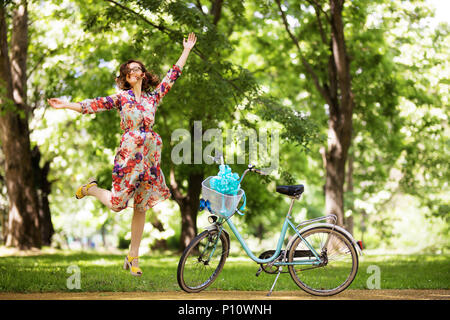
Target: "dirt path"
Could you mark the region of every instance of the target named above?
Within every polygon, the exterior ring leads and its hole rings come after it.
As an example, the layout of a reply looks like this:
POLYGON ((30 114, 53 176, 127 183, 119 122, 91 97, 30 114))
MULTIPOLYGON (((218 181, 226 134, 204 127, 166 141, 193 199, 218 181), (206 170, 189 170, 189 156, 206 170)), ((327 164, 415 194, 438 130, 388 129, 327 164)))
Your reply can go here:
POLYGON ((301 291, 276 291, 269 297, 266 296, 267 292, 263 291, 208 291, 196 294, 188 294, 180 291, 162 292, 76 292, 62 293, 58 292, 54 293, 0 293, 0 300, 450 300, 450 290, 347 290, 337 296, 327 297, 319 297, 313 296, 301 291))

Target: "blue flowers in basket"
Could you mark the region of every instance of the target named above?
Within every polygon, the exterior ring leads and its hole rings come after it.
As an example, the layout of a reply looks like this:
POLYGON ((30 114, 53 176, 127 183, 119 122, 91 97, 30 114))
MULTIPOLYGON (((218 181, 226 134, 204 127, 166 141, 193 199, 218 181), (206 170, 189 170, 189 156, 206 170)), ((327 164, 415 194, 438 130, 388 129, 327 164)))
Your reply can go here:
POLYGON ((223 194, 232 195, 237 195, 240 188, 240 179, 238 173, 231 173, 231 168, 227 165, 220 165, 218 175, 210 179, 210 187, 214 190, 223 194))
POLYGON ((240 183, 242 179, 240 179, 238 173, 232 173, 231 168, 227 165, 223 164, 219 166, 219 171, 217 175, 209 177, 202 182, 202 193, 204 198, 200 199, 199 212, 207 208, 211 213, 223 218, 229 218, 236 212, 243 216, 243 210, 245 210, 246 202, 245 192, 240 187, 240 183), (237 207, 242 198, 243 203, 238 210, 237 207))

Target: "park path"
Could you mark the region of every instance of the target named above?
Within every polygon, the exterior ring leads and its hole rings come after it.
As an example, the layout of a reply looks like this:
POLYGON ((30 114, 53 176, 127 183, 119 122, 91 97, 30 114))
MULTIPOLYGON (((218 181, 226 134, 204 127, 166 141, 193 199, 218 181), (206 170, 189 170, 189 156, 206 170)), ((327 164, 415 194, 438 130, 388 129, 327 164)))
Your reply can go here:
POLYGON ((330 297, 319 297, 313 296, 301 291, 274 291, 271 297, 266 297, 267 291, 218 291, 214 290, 202 292, 197 294, 188 294, 180 291, 160 292, 60 292, 38 293, 8 293, 4 292, 0 293, 0 300, 450 300, 450 290, 414 290, 406 289, 404 290, 347 290, 338 295, 330 297))

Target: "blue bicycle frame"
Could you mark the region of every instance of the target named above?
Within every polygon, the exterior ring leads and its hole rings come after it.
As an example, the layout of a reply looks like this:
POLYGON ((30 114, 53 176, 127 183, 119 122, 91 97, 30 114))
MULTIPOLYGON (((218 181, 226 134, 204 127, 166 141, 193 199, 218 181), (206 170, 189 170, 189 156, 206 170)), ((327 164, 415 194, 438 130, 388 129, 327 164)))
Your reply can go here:
POLYGON ((315 259, 307 261, 300 261, 286 262, 278 261, 272 264, 276 266, 289 265, 317 265, 322 262, 320 256, 313 247, 309 244, 307 240, 302 237, 295 226, 290 220, 291 216, 290 214, 292 210, 293 204, 296 198, 292 198, 289 210, 284 221, 280 235, 275 252, 271 257, 265 259, 261 259, 255 256, 242 237, 234 224, 231 220, 231 217, 226 219, 221 218, 222 221, 219 220, 219 223, 225 220, 232 231, 243 248, 248 256, 257 263, 261 264, 270 263, 277 259, 280 255, 283 243, 289 226, 293 229, 300 239, 305 243, 308 248, 314 255, 315 259))

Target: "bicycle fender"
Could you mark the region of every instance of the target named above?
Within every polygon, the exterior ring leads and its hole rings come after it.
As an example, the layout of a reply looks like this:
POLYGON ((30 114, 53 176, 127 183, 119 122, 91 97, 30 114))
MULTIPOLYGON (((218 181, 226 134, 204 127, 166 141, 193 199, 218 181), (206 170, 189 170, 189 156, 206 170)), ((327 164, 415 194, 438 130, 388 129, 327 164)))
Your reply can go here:
MULTIPOLYGON (((359 255, 361 256, 363 255, 362 251, 356 241, 353 237, 348 231, 341 227, 340 226, 328 223, 315 223, 317 224, 312 224, 305 227, 297 231, 301 234, 313 228, 320 227, 327 227, 338 231, 344 235, 352 244, 359 255)), ((287 248, 291 249, 290 248, 293 242, 298 235, 292 237, 287 246, 287 248)))

